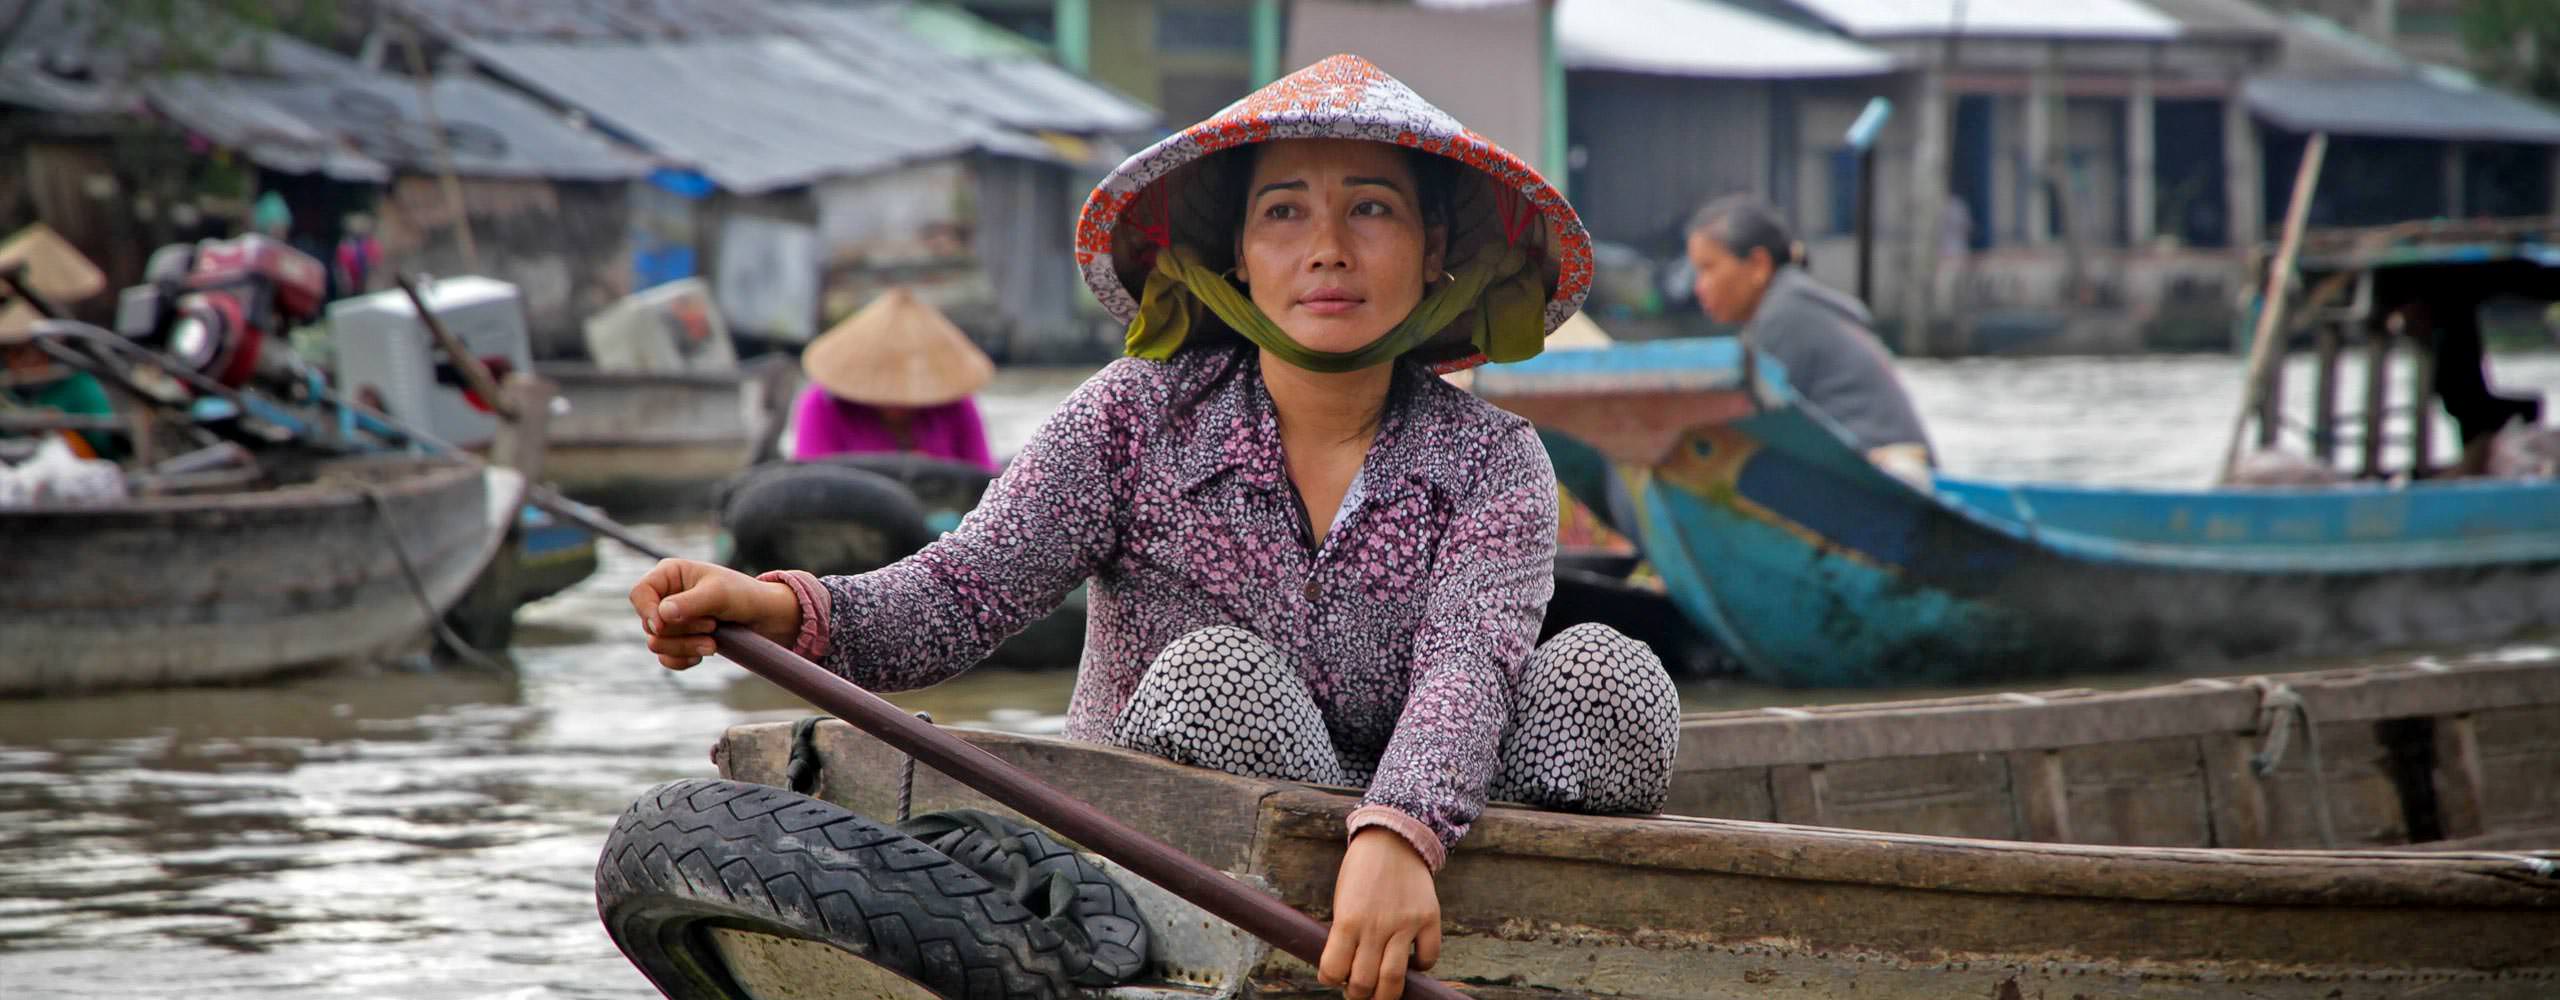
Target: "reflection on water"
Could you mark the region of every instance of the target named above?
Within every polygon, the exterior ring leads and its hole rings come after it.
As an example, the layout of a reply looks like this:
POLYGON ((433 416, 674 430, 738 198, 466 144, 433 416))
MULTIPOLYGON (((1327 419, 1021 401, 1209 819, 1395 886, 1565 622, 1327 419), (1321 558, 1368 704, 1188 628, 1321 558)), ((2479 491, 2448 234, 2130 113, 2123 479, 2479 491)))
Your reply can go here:
MULTIPOLYGON (((307 676, 265 686, 0 703, 0 997, 653 997, 594 921, 590 872, 604 833, 630 799, 653 782, 712 773, 706 751, 726 725, 803 715, 794 698, 717 661, 681 674, 660 671, 637 641, 622 593, 647 560, 615 550, 594 580, 528 610, 510 677, 389 665, 307 676)), ((2235 399, 2230 358, 1941 362, 1911 365, 1911 385, 1953 469, 1971 474, 2181 485, 2200 482, 2218 454, 2235 399)), ((893 700, 947 722, 1055 732, 1073 677, 1060 673, 986 672, 893 700)), ((1007 372, 983 402, 998 450, 1015 449, 1082 372, 1007 372)), ((1690 710, 1807 702, 1808 694, 1726 682, 1685 686, 1690 710)), ((2501 360, 2503 384, 2560 391, 2560 356, 2501 360)), ((708 553, 711 534, 698 526, 650 531, 681 552, 708 553)), ((2049 686, 2125 686, 2163 680, 2158 674, 2062 681, 2049 686)))

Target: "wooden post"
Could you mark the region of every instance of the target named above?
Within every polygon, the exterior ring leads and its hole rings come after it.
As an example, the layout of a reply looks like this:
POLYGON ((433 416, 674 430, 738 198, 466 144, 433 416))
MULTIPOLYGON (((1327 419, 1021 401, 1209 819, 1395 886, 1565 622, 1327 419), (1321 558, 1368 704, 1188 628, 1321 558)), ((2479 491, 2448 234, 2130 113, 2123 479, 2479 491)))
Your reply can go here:
POLYGON ((2235 79, 2229 83, 2223 102, 2224 126, 2225 194, 2230 243, 2234 248, 2255 249, 2264 240, 2264 211, 2260 195, 2262 149, 2259 134, 2242 97, 2242 82, 2235 79))
POLYGON ((2434 399, 2433 388, 2437 367, 2436 337, 2431 321, 2423 337, 2413 340, 2413 354, 2410 421, 2410 472, 2413 478, 2425 475, 2431 464, 2432 450, 2433 405, 2434 399))
POLYGON ((2390 358, 2396 336, 2386 327, 2377 328, 2368 348, 2361 448, 2362 453, 2359 475, 2368 479, 2382 475, 2382 453, 2388 421, 2390 358))
POLYGON ((2454 840, 2480 836, 2489 830, 2486 820, 2488 801, 2474 716, 2466 713, 2440 719, 2436 732, 2437 748, 2437 772, 2435 779, 2441 832, 2446 839, 2454 840))
POLYGON ((2202 760, 2213 833, 2211 846, 2218 848, 2254 848, 2266 846, 2269 838, 2268 806, 2263 785, 2252 769, 2251 759, 2255 751, 2248 732, 2234 732, 2202 736, 2202 760))
POLYGON ((2029 77, 2023 112, 2023 170, 2018 180, 2025 193, 2025 244, 2037 248, 2051 243, 2056 209, 2064 208, 2047 198, 2047 180, 2056 173, 2055 134, 2060 118, 2057 106, 2061 100, 2055 46, 2039 45, 2029 77))
POLYGON ((2067 786, 2059 750, 2045 749, 2012 751, 2007 754, 2007 762, 2019 818, 2018 834, 2022 840, 2051 843, 2075 843, 2068 807, 2067 786))
POLYGON ((529 372, 510 372, 501 390, 513 414, 512 418, 500 424, 490 452, 490 463, 518 471, 530 483, 541 482, 547 458, 547 438, 550 403, 557 391, 556 385, 529 372))
POLYGON ((2290 284, 2314 190, 2327 146, 2327 134, 2314 132, 2306 146, 2294 183, 2281 241, 2262 288, 2245 392, 2248 397, 2232 428, 2222 467, 2225 479, 2237 460, 2245 424, 2250 414, 2258 408, 2256 394, 2267 385, 2270 356, 2278 354, 2275 342, 2281 339, 2281 326, 2286 290, 2290 284))
POLYGON ((1828 824, 1824 800, 1824 778, 1822 764, 1808 765, 1777 765, 1770 769, 1772 811, 1777 822, 1803 825, 1822 826, 1828 824))
MULTIPOLYGON (((1947 205, 1949 121, 1948 73, 1953 63, 1953 38, 1936 64, 1921 68, 1914 108, 1912 153, 1903 221, 1901 284, 1897 296, 1902 352, 1927 357, 1941 350, 1935 340, 1936 262, 1939 235, 1947 205)), ((1975 206, 1978 219, 1987 219, 1988 206, 1975 206)))
POLYGON ((2126 195, 2127 244, 2137 248, 2147 246, 2157 234, 2155 174, 2156 122, 2153 72, 2149 56, 2136 71, 2126 103, 2125 129, 2126 169, 2124 184, 2126 195))
POLYGON ((412 73, 416 78, 423 122, 432 139, 448 211, 452 213, 465 267, 474 272, 480 271, 480 262, 463 192, 454 164, 449 142, 437 111, 432 91, 433 76, 426 62, 416 26, 411 26, 403 32, 412 73))
POLYGON ((2332 465, 2336 460, 2338 427, 2336 411, 2339 367, 2345 337, 2342 323, 2322 324, 2317 333, 2318 357, 2311 428, 2311 443, 2314 457, 2324 465, 2332 465))
POLYGON ((1857 294, 1860 304, 1873 303, 1875 270, 1876 150, 1872 143, 1858 153, 1856 236, 1858 264, 1857 294))
POLYGON ((2284 422, 2284 364, 2290 352, 2280 336, 2278 343, 2272 348, 2270 361, 2262 375, 2262 382, 2257 391, 2260 398, 2256 417, 2257 425, 2256 444, 2259 449, 2271 449, 2281 445, 2284 422))

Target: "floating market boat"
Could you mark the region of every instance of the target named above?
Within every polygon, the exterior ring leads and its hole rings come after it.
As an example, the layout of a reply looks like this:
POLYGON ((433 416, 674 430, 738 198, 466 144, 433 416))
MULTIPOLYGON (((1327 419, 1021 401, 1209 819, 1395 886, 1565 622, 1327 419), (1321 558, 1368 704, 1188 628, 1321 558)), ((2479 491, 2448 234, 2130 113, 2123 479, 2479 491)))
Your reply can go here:
MULTIPOLYGON (((2545 997, 2560 975, 2560 799, 2546 781, 2560 759, 2560 665, 2486 660, 2109 692, 2069 692, 1692 716, 1686 723, 1672 807, 1831 822, 1830 826, 1688 816, 1596 817, 1500 807, 1486 811, 1436 879, 1445 938, 1436 975, 1479 997, 2159 997, 2368 998, 2433 992, 2470 997, 2545 997), (1969 766, 2003 772, 2010 799, 1949 775, 1969 766), (2316 840, 2326 824, 2342 850, 2242 848, 2316 840), (1890 831, 1898 826, 1970 831, 1971 838, 1890 831)), ((819 803, 775 789, 708 783, 658 813, 692 820, 618 829, 600 866, 616 875, 600 901, 622 947, 646 968, 692 970, 658 982, 675 997, 975 996, 886 974, 869 956, 934 943, 874 935, 858 915, 875 901, 773 876, 786 860, 813 865, 801 878, 864 865, 918 866, 937 858, 894 859, 886 833, 846 839, 862 817, 958 808, 1004 810, 929 768, 901 788, 899 753, 834 722, 812 731, 819 803), (646 912, 654 937, 621 934, 646 912)), ((1122 750, 1039 737, 966 731, 969 743, 1200 859, 1319 917, 1328 910, 1353 794, 1190 768, 1122 750)), ((1148 971, 1113 996, 1327 996, 1310 970, 1147 882, 1121 872, 1152 933, 1148 971)), ((795 749, 789 724, 735 726, 714 751, 724 777, 783 786, 795 749)))
POLYGON ((299 470, 201 493, 175 492, 109 504, 0 509, 0 580, 16 581, 0 597, 0 695, 49 695, 96 689, 228 682, 423 648, 431 625, 458 601, 499 550, 522 499, 523 481, 516 473, 456 460, 384 455, 326 460, 299 470))
POLYGON ((1549 355, 1480 372, 1475 392, 1538 423, 1568 487, 1637 540, 1674 601, 1753 675, 1776 684, 1847 686, 1955 683, 2499 638, 2560 621, 2560 479, 2367 481, 2294 488, 2167 489, 2011 483, 1940 474, 1926 491, 1879 471, 1794 395, 1777 366, 1727 337, 1660 341, 1549 355))
POLYGON ((779 407, 756 372, 638 372, 602 370, 589 365, 545 363, 538 374, 556 384, 567 407, 550 425, 546 475, 565 496, 619 513, 694 514, 710 509, 719 484, 755 463, 760 448, 780 432, 779 407))

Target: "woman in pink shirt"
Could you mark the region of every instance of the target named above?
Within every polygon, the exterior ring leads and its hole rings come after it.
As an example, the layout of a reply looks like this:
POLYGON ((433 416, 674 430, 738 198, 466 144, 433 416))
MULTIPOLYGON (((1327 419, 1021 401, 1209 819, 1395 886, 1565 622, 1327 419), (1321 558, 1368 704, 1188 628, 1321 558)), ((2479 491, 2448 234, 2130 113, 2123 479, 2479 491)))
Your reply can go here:
POLYGON ((803 354, 803 368, 810 381, 795 403, 793 458, 801 462, 833 455, 895 452, 916 453, 998 471, 987 444, 982 421, 970 397, 992 377, 993 364, 939 311, 901 287, 887 292, 812 343, 803 354))
POLYGON ((1127 352, 1063 403, 956 530, 902 562, 856 577, 784 572, 759 577, 676 559, 649 571, 630 596, 662 664, 682 670, 710 653, 716 623, 739 622, 866 686, 905 691, 955 676, 1082 583, 1088 585, 1088 638, 1068 714, 1067 735, 1240 774, 1359 788, 1319 973, 1355 1000, 1397 1000, 1407 968, 1430 969, 1441 943, 1434 874, 1490 799, 1591 812, 1652 812, 1662 805, 1677 739, 1677 694, 1652 651, 1599 625, 1580 625, 1537 643, 1553 580, 1558 510, 1555 475, 1531 425, 1435 377, 1435 373, 1531 356, 1576 309, 1591 283, 1590 242, 1572 208, 1533 171, 1358 57, 1338 56, 1296 73, 1124 163, 1087 200, 1075 248, 1089 288, 1128 327, 1127 352))

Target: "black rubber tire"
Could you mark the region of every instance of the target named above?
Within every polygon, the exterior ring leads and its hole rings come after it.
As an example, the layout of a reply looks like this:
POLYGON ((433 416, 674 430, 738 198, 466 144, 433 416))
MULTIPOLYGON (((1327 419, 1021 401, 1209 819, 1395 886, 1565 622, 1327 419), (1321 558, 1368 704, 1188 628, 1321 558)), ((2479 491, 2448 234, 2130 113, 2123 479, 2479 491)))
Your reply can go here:
POLYGON ((899 824, 899 829, 972 869, 1033 911, 1068 944, 1070 978, 1079 986, 1102 988, 1120 985, 1144 970, 1150 931, 1133 898, 1097 863, 1032 826, 978 810, 952 810, 916 816, 899 824))
POLYGON ((921 507, 929 512, 964 513, 975 508, 995 477, 976 465, 912 453, 874 453, 831 456, 818 461, 822 463, 858 469, 892 480, 907 488, 921 507))
POLYGON ((807 570, 820 575, 848 575, 880 568, 919 550, 936 536, 927 525, 925 511, 907 489, 891 480, 866 470, 825 463, 804 463, 759 467, 744 474, 725 490, 720 519, 732 542, 728 562, 734 568, 750 573, 786 568, 807 570))
POLYGON ((715 926, 831 945, 906 978, 939 996, 964 1000, 1044 1000, 1072 995, 1064 942, 1045 923, 973 870, 898 831, 823 801, 769 786, 694 778, 658 786, 625 811, 608 839, 595 872, 599 914, 616 946, 671 1000, 741 1000, 745 995, 702 932, 715 926))

